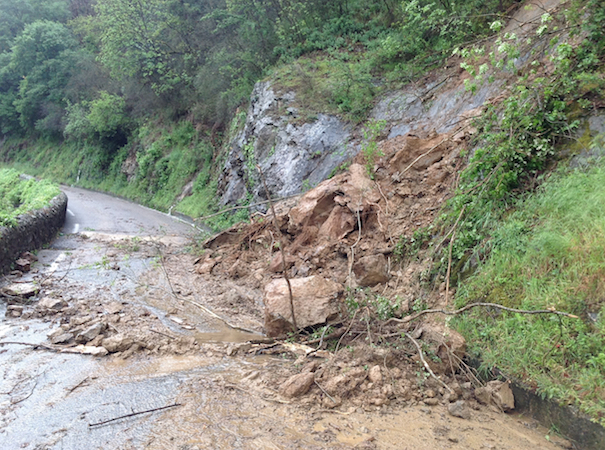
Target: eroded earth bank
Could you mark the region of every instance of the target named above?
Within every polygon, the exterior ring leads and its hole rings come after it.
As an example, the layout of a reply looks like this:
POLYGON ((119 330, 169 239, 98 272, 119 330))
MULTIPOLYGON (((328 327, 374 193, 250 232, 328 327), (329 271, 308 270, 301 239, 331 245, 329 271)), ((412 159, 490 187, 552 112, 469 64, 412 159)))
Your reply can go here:
MULTIPOLYGON (((69 197, 68 220, 61 236, 36 255, 26 255, 19 271, 2 279, 3 312, 6 316, 1 325, 0 447, 4 449, 233 449, 375 449, 543 449, 570 448, 570 444, 520 414, 501 412, 512 407, 506 384, 483 385, 454 355, 463 348, 454 335, 443 336, 443 322, 427 321, 410 325, 363 322, 365 311, 360 307, 355 318, 343 311, 332 322, 332 328, 304 337, 297 343, 265 337, 264 282, 282 279, 268 267, 275 254, 266 220, 256 224, 248 235, 206 251, 201 260, 188 250, 195 244, 193 228, 166 216, 117 199, 75 189, 65 189, 69 197), (426 372, 411 341, 400 339, 403 330, 422 344, 438 381, 426 372), (400 336, 384 345, 392 333, 400 336), (256 247, 259 259, 250 256, 256 247)), ((324 266, 307 269, 318 276, 329 271, 347 277, 346 255, 343 259, 322 257, 324 266)), ((355 178, 354 168, 340 186, 350 186, 338 195, 328 194, 336 203, 368 180, 355 178)), ((358 244, 362 254, 367 244, 355 231, 345 245, 358 244)), ((387 284, 391 290, 409 274, 399 273, 387 284)), ((382 220, 375 209, 374 233, 379 233, 382 220)))

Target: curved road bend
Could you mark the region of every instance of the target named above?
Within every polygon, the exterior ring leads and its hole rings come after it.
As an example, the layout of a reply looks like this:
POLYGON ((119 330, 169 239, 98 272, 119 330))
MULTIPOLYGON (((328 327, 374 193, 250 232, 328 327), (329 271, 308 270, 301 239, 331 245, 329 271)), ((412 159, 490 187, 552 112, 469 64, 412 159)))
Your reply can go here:
POLYGON ((68 202, 66 220, 63 230, 64 234, 74 234, 86 231, 113 234, 156 236, 166 235, 173 236, 191 235, 195 230, 194 226, 172 216, 140 205, 132 202, 100 193, 73 187, 61 186, 61 190, 68 196, 68 202))

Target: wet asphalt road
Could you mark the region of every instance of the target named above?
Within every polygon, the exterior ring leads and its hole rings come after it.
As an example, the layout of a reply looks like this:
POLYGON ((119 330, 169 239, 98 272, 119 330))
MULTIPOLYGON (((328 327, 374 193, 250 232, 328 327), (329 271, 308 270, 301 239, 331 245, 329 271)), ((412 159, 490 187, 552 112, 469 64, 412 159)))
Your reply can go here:
POLYGON ((76 234, 83 231, 92 231, 104 233, 113 233, 131 235, 144 235, 148 236, 171 235, 186 236, 195 232, 195 228, 190 224, 177 218, 125 200, 104 194, 73 187, 62 186, 61 188, 68 197, 68 203, 66 221, 63 230, 64 234, 76 234))

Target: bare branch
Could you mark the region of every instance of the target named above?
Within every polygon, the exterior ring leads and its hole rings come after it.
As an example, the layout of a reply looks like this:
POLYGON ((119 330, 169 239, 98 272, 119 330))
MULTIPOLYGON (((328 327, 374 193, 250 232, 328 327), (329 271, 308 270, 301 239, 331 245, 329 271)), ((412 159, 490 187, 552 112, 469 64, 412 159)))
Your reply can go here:
POLYGON ((580 318, 575 315, 557 310, 553 308, 544 310, 523 310, 506 307, 505 306, 493 303, 487 303, 479 302, 469 304, 457 310, 452 311, 443 309, 428 309, 403 318, 404 319, 390 318, 385 324, 393 322, 398 323, 407 323, 420 317, 427 314, 431 314, 440 313, 446 315, 458 315, 468 310, 478 307, 495 308, 510 312, 530 315, 543 314, 553 314, 570 318, 576 319, 580 318))
POLYGON ((403 334, 413 343, 417 350, 420 358, 425 368, 432 378, 439 382, 442 386, 448 390, 448 392, 453 393, 453 390, 438 377, 435 374, 430 367, 425 359, 421 348, 418 342, 411 336, 406 332, 403 334))

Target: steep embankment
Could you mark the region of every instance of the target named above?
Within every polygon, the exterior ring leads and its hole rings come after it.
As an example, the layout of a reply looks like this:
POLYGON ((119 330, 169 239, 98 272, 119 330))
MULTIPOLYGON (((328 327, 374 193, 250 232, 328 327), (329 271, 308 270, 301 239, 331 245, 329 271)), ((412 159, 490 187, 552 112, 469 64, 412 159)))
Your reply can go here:
MULTIPOLYGON (((605 369, 601 362, 604 339, 599 289, 603 264, 600 233, 587 233, 571 226, 586 223, 588 229, 599 230, 600 191, 599 184, 603 121, 603 29, 576 20, 586 14, 602 24, 603 7, 593 1, 579 7, 554 0, 546 5, 522 10, 508 23, 493 23, 500 35, 483 47, 463 49, 442 68, 420 82, 388 95, 371 114, 377 120, 367 125, 364 139, 358 138, 360 152, 349 169, 304 194, 301 199, 277 204, 275 216, 270 212, 210 239, 196 270, 205 277, 227 277, 260 293, 265 298, 265 330, 271 335, 287 335, 294 322, 311 334, 306 341, 335 347, 379 343, 415 351, 412 344, 421 338, 427 345, 428 364, 435 371, 470 379, 479 402, 490 402, 481 393, 480 383, 461 361, 465 348, 450 321, 423 311, 429 308, 452 312, 454 301, 458 307, 488 300, 496 306, 478 306, 470 317, 456 318, 456 325, 472 342, 472 353, 486 354, 483 373, 499 367, 501 374, 526 381, 542 395, 578 407, 595 421, 601 421, 605 405, 599 386, 605 369), (292 297, 281 274, 285 270, 291 282, 292 297), (548 178, 552 179, 531 198, 537 187, 548 178)), ((601 428, 588 438, 576 424, 565 430, 590 448, 598 448, 604 440, 601 428)), ((339 376, 341 368, 323 364, 321 377, 339 376)), ((262 160, 265 150, 253 139, 254 156, 262 160)), ((333 390, 342 398, 355 397, 353 390, 333 390)), ((259 180, 255 193, 266 189, 259 180)), ((390 398, 384 392, 376 398, 390 398)))
POLYGON ((22 178, 16 170, 0 170, 0 273, 7 273, 11 268, 14 262, 23 252, 35 249, 47 243, 63 225, 65 218, 67 203, 67 197, 60 192, 58 186, 48 182, 22 178))

